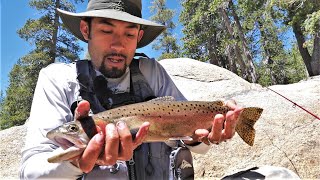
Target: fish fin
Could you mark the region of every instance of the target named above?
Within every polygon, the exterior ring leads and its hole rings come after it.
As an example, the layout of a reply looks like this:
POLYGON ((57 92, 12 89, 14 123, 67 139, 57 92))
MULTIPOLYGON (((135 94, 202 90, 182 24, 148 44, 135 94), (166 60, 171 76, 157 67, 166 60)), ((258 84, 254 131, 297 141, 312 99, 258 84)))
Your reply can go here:
POLYGON ((238 122, 236 126, 236 131, 239 135, 248 145, 253 146, 254 142, 255 134, 255 130, 253 126, 260 117, 262 113, 263 109, 262 108, 254 107, 250 107, 248 108, 244 108, 239 117, 238 122))
POLYGON ((50 163, 59 163, 63 161, 67 161, 77 156, 81 155, 85 148, 80 148, 73 146, 71 147, 69 147, 69 148, 62 151, 58 150, 52 154, 55 154, 46 160, 50 163))
POLYGON ((161 96, 163 97, 158 97, 151 100, 148 101, 150 102, 165 101, 176 101, 174 97, 172 96, 161 96))
POLYGON ((186 137, 172 137, 168 139, 171 140, 182 140, 191 141, 194 139, 189 136, 184 136, 186 137))

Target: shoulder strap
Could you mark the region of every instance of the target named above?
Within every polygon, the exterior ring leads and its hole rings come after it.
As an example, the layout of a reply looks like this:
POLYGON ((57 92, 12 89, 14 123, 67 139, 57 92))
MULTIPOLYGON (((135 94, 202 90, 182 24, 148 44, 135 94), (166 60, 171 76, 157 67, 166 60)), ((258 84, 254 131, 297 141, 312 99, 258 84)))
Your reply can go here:
POLYGON ((145 78, 140 70, 139 65, 139 59, 133 59, 130 65, 131 81, 130 87, 131 91, 132 92, 134 93, 136 100, 136 102, 141 102, 155 98, 154 92, 153 91, 145 78))
POLYGON ((94 83, 93 78, 95 78, 96 77, 95 72, 92 65, 90 61, 86 60, 80 60, 76 62, 77 74, 77 79, 79 83, 80 87, 80 96, 84 99, 89 101, 90 102, 90 106, 93 113, 97 113, 105 110, 105 109, 101 104, 98 98, 95 93, 95 88, 94 88, 97 83, 94 83))

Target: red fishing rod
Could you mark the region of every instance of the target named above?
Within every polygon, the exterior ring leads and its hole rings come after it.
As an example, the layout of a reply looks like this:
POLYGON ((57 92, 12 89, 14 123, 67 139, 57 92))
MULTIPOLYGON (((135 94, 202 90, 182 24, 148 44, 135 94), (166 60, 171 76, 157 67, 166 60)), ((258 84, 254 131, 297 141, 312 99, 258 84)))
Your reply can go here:
POLYGON ((317 119, 320 120, 320 118, 311 112, 301 106, 293 101, 289 99, 277 92, 267 87, 267 89, 268 89, 279 95, 289 101, 295 105, 293 106, 297 106, 311 115, 317 119))

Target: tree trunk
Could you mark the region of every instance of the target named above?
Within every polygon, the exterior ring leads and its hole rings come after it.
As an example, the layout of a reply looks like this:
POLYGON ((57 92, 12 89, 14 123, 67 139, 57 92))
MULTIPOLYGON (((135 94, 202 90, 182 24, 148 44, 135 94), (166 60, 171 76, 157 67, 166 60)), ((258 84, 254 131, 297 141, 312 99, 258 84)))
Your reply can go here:
POLYGON ((229 6, 231 9, 232 15, 235 21, 235 23, 237 27, 238 31, 238 35, 239 35, 242 46, 243 52, 244 53, 246 58, 247 58, 247 62, 249 66, 249 71, 251 78, 252 82, 255 83, 257 82, 257 76, 254 64, 253 62, 251 53, 248 48, 246 40, 244 36, 243 30, 238 17, 234 9, 233 3, 232 0, 229 1, 229 6))
POLYGON ((258 26, 261 36, 260 40, 261 46, 262 46, 266 57, 264 61, 264 62, 269 70, 269 73, 272 86, 273 85, 278 84, 278 83, 275 72, 273 70, 274 64, 273 66, 274 61, 272 59, 274 54, 273 54, 271 49, 268 48, 267 41, 268 41, 266 37, 267 36, 264 29, 263 28, 263 17, 259 17, 256 22, 258 26))
POLYGON ((235 47, 232 45, 228 45, 227 49, 226 49, 228 57, 228 58, 230 69, 232 72, 238 75, 236 64, 234 60, 235 54, 234 55, 235 49, 234 51, 235 47))
MULTIPOLYGON (((246 65, 242 58, 239 46, 236 44, 232 45, 234 46, 235 55, 236 55, 235 57, 237 61, 238 62, 242 73, 242 77, 245 79, 247 79, 248 75, 248 73, 246 65)), ((233 29, 232 29, 229 17, 228 17, 225 9, 221 8, 219 8, 221 14, 223 18, 231 39, 235 39, 233 35, 234 33, 233 29)))
POLYGON ((313 50, 311 64, 312 72, 314 76, 316 75, 320 75, 320 30, 318 30, 318 31, 315 35, 314 41, 314 45, 313 50))
POLYGON ((210 60, 209 59, 210 64, 213 64, 219 66, 219 60, 217 56, 217 53, 215 43, 216 45, 215 40, 216 40, 215 33, 211 39, 210 37, 208 44, 208 48, 210 60))
POLYGON ((58 32, 59 26, 59 17, 58 13, 57 8, 60 8, 60 0, 56 0, 55 3, 55 11, 54 22, 54 26, 52 34, 52 45, 50 51, 50 59, 51 57, 49 64, 54 63, 56 58, 57 41, 58 32))
POLYGON ((293 31, 297 40, 298 46, 299 51, 302 57, 308 72, 309 76, 314 76, 312 69, 311 63, 312 59, 309 53, 307 48, 303 47, 303 45, 305 42, 304 36, 302 32, 301 27, 297 24, 295 23, 292 25, 293 31))

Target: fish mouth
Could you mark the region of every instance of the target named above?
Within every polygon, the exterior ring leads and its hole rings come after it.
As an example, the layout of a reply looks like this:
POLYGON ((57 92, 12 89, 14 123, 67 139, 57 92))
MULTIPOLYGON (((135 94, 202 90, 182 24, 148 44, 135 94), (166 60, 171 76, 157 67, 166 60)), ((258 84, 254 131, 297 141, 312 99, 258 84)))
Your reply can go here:
POLYGON ((60 147, 64 148, 62 149, 67 149, 74 146, 77 147, 78 147, 77 144, 65 138, 60 137, 56 137, 55 136, 54 141, 60 145, 60 147))
POLYGON ((76 147, 80 149, 82 149, 86 147, 88 142, 89 141, 84 138, 78 137, 78 136, 76 137, 68 135, 56 136, 48 134, 48 138, 54 141, 61 147, 64 149, 67 149, 71 147, 76 147))

